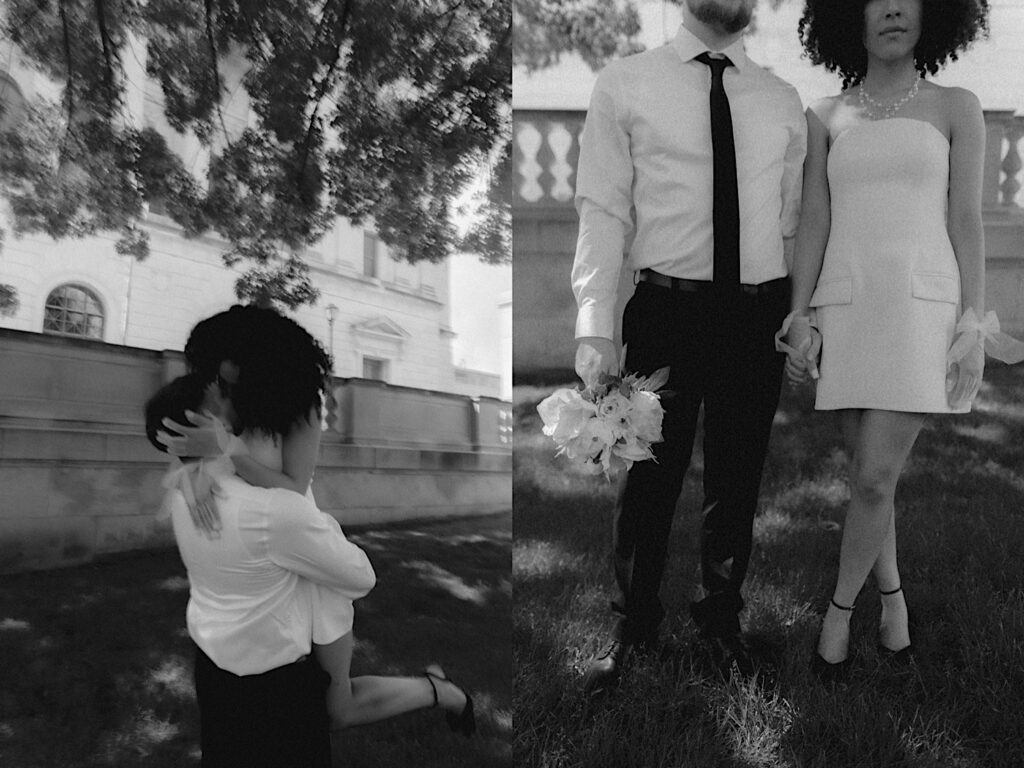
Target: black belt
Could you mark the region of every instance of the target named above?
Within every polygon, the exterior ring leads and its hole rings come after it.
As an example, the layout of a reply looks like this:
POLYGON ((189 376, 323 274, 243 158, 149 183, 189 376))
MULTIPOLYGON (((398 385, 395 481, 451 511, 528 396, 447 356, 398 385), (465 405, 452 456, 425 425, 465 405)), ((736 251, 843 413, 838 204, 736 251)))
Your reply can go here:
MULTIPOLYGON (((638 280, 674 290, 685 292, 713 292, 715 288, 713 281, 699 281, 667 276, 649 269, 641 269, 638 274, 638 280)), ((766 295, 786 290, 789 280, 787 276, 758 284, 741 284, 739 288, 740 292, 747 295, 766 295)))

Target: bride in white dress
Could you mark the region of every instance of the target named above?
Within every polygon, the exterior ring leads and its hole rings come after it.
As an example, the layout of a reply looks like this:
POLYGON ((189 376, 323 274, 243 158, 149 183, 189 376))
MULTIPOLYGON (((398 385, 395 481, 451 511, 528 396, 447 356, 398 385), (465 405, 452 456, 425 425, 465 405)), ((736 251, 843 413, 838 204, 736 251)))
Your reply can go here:
MULTIPOLYGON (((792 311, 788 343, 791 350, 813 349, 814 324, 820 330, 821 356, 816 408, 839 411, 849 460, 851 498, 843 533, 838 577, 811 662, 820 678, 833 681, 847 675, 850 618, 857 596, 871 571, 881 594, 880 652, 902 661, 912 654, 907 611, 897 564, 894 501, 896 484, 927 413, 967 412, 980 385, 985 355, 980 343, 973 346, 955 368, 947 372, 947 354, 959 330, 958 320, 970 309, 980 318, 984 313, 984 273, 981 198, 985 127, 979 100, 967 90, 936 86, 922 77, 935 72, 985 28, 986 5, 972 0, 932 3, 915 0, 867 0, 844 2, 808 0, 800 26, 801 39, 811 60, 843 76, 845 91, 817 102, 807 110, 808 138, 801 218, 794 253, 792 311)), ((791 353, 786 370, 793 383, 805 380, 815 361, 791 353)))

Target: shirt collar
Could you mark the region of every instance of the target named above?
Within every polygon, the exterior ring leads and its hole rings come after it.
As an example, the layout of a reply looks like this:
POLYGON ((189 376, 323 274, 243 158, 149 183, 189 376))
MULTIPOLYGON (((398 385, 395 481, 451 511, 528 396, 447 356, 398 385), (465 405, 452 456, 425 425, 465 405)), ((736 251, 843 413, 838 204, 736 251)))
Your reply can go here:
MULTIPOLYGON (((689 62, 702 53, 709 50, 708 46, 683 25, 680 25, 678 32, 672 43, 673 47, 683 61, 689 62)), ((712 53, 724 53, 738 70, 743 70, 748 62, 745 52, 743 35, 722 51, 712 51, 712 53)))

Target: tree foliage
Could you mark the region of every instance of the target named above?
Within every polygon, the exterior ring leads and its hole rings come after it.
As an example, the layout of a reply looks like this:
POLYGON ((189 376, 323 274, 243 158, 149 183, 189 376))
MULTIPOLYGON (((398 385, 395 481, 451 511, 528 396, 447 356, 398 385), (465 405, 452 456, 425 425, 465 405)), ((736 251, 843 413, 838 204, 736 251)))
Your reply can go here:
MULTIPOLYGON (((641 51, 643 47, 636 38, 640 31, 640 20, 637 8, 637 0, 514 0, 514 63, 530 72, 546 68, 557 63, 562 55, 576 52, 592 69, 597 70, 609 60, 641 51)), ((773 9, 790 0, 770 0, 769 4, 773 9)), ((682 5, 686 0, 668 0, 673 4, 682 5)), ((753 31, 753 24, 747 31, 753 31)))
POLYGON ((0 315, 14 315, 19 307, 19 303, 15 289, 11 286, 0 283, 0 315))
MULTIPOLYGON (((357 225, 370 221, 395 256, 411 261, 440 261, 468 241, 490 261, 508 260, 504 191, 492 187, 477 230, 463 241, 452 221, 455 202, 483 165, 506 156, 510 120, 512 28, 510 0, 405 0, 384 4, 363 0, 4 0, 0 30, 43 73, 62 87, 58 100, 34 99, 22 124, 0 135, 0 180, 11 203, 16 232, 44 232, 55 237, 80 237, 102 230, 119 231, 118 251, 143 259, 148 253, 147 232, 140 224, 150 202, 158 201, 189 236, 213 230, 232 244, 225 261, 255 263, 238 283, 248 298, 272 296, 291 307, 316 297, 299 254, 321 238, 338 215, 357 225), (146 75, 160 86, 165 119, 176 131, 194 134, 208 151, 208 169, 201 175, 193 172, 160 133, 129 114, 131 56, 145 61, 146 75), (251 117, 243 128, 229 126, 225 103, 246 99, 251 117), (229 75, 241 68, 240 95, 229 75)), ((492 179, 502 174, 498 161, 492 179)))
POLYGON ((596 70, 608 60, 640 51, 642 47, 635 39, 640 31, 640 21, 634 0, 514 0, 514 62, 531 72, 555 65, 563 54, 578 53, 591 68, 596 70))

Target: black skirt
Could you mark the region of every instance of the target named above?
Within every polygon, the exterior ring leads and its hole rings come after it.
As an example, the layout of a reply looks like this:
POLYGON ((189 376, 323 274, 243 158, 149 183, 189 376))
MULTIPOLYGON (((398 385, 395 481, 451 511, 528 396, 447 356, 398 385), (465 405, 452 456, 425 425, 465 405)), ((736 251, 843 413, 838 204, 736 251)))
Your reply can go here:
POLYGON ((200 715, 200 740, 202 751, 202 768, 330 768, 330 738, 325 696, 330 679, 312 656, 261 674, 241 676, 219 669, 197 645, 195 661, 195 683, 200 715))

